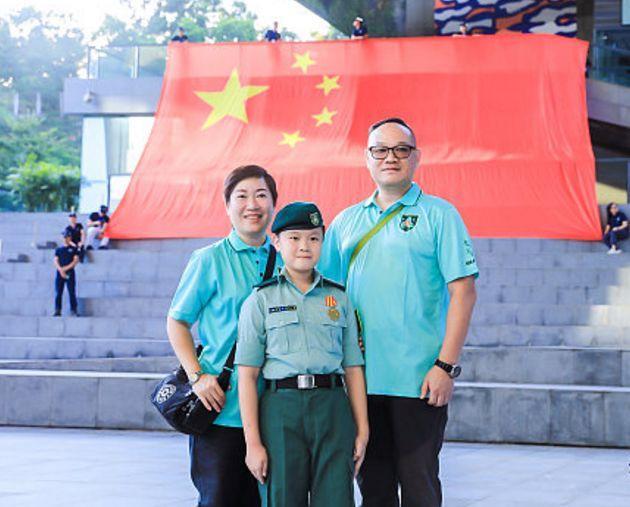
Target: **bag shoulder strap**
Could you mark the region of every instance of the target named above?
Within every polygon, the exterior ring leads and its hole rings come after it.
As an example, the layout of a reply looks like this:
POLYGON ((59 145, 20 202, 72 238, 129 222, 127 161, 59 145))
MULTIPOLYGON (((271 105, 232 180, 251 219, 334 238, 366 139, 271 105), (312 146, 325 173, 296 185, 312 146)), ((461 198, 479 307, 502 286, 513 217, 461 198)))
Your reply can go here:
POLYGON ((373 237, 390 221, 401 211, 404 206, 401 202, 393 210, 374 225, 359 241, 355 247, 351 255, 348 267, 348 273, 350 268, 360 252, 370 240, 373 237))
MULTIPOLYGON (((276 250, 272 244, 270 247, 268 258, 263 277, 263 281, 268 280, 273 277, 275 268, 277 254, 276 250)), ((236 350, 237 342, 236 340, 225 363, 223 367, 224 371, 232 372, 234 367, 235 354, 236 350)))

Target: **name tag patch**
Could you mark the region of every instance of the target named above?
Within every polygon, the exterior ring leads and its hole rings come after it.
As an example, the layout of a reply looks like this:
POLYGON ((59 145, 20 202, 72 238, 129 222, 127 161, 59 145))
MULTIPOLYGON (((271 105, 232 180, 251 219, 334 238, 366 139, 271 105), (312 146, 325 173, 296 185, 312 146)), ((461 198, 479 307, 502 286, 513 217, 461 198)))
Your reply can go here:
POLYGON ((271 314, 288 311, 297 311, 297 306, 295 305, 288 305, 286 306, 281 306, 269 307, 268 312, 269 310, 269 314, 271 314))

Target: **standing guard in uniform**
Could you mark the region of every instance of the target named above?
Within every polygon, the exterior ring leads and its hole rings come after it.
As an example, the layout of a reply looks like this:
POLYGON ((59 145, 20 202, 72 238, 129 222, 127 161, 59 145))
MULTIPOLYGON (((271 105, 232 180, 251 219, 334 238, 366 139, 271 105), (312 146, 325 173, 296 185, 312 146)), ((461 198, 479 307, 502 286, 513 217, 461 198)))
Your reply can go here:
POLYGON ((367 407, 362 355, 359 348, 356 316, 342 285, 323 278, 314 268, 319 259, 324 233, 324 227, 320 211, 314 204, 295 202, 279 211, 272 226, 275 244, 282 255, 285 265, 280 275, 260 284, 244 303, 240 314, 236 362, 239 366, 239 396, 247 449, 246 464, 258 481, 263 506, 278 507, 354 507, 353 480, 362 463, 368 438, 367 407), (261 370, 267 387, 259 403, 257 385, 261 370))
POLYGON ((71 245, 72 233, 67 231, 64 234, 64 240, 65 246, 60 247, 55 250, 54 263, 56 269, 55 286, 55 307, 54 316, 61 316, 63 289, 67 286, 69 296, 72 315, 79 316, 77 306, 77 300, 75 290, 76 286, 75 267, 79 262, 79 255, 77 249, 71 245))

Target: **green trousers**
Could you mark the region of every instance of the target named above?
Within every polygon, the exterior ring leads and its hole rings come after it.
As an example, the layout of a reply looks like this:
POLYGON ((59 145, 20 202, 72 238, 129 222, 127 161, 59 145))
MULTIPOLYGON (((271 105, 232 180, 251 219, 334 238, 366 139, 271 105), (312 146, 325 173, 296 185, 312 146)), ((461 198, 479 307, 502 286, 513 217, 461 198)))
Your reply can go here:
POLYGON ((263 507, 354 507, 353 464, 353 451, 356 429, 348 399, 344 389, 339 387, 333 389, 321 388, 309 390, 283 389, 265 391, 260 402, 260 418, 261 436, 268 453, 269 463, 267 482, 259 488, 263 507))

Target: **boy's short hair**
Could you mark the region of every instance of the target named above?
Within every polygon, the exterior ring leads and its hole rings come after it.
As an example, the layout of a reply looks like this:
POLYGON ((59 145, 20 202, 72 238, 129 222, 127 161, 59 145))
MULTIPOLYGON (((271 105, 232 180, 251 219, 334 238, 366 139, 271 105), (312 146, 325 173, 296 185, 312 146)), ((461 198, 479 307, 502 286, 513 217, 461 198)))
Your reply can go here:
POLYGON ((276 205, 278 194, 275 180, 265 169, 257 165, 244 165, 236 168, 229 173, 224 180, 224 197, 226 204, 229 203, 231 195, 238 184, 245 179, 254 178, 263 178, 271 194, 273 205, 276 205))

